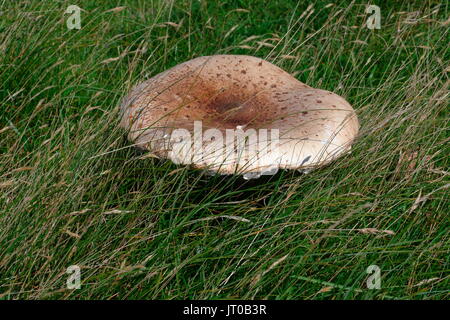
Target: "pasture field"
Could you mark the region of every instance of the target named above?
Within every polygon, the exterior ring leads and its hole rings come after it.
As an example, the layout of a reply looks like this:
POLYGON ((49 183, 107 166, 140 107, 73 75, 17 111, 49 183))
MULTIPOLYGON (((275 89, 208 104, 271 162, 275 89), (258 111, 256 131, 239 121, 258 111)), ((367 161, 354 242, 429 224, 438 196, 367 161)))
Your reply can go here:
POLYGON ((307 1, 103 0, 40 1, 36 0, 0 1, 0 299, 449 299, 449 248, 449 66, 449 1, 307 1), (119 126, 119 102, 135 84, 189 59, 211 54, 245 54, 267 59, 311 86, 332 91, 346 98, 357 112, 361 127, 352 152, 324 167, 305 174, 283 170, 273 176, 247 181, 238 176, 210 176, 202 171, 156 159, 133 149, 119 126), (367 29, 366 22, 371 15, 365 11, 368 4, 379 5, 381 18, 380 29, 367 29), (69 4, 81 7, 81 29, 69 29, 66 23, 71 14, 65 12, 69 4), (67 289, 68 267, 75 265, 81 269, 81 289, 67 289), (368 288, 370 265, 381 273, 380 289, 368 288))

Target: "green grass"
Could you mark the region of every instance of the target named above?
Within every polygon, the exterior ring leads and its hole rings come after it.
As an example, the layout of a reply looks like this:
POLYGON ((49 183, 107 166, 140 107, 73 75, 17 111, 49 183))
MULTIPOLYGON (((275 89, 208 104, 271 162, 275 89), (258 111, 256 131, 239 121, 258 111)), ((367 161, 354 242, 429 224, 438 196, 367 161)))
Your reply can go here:
POLYGON ((0 30, 0 299, 256 299, 449 299, 449 107, 449 3, 444 1, 370 1, 381 6, 381 30, 366 29, 365 1, 339 1, 327 8, 328 1, 318 1, 307 11, 307 1, 140 1, 57 1, 1 1, 0 30), (311 86, 333 91, 345 97, 357 111, 362 128, 351 154, 306 175, 288 171, 248 182, 237 176, 209 177, 204 172, 143 156, 133 149, 118 126, 118 105, 132 85, 193 57, 220 53, 253 55, 269 60, 311 86), (72 3, 82 7, 82 30, 67 30, 65 9, 72 3), (82 286, 80 290, 66 290, 67 268, 71 265, 81 266, 82 286), (373 264, 380 266, 382 279, 381 290, 366 289, 367 268, 373 264), (124 10, 108 11, 122 5, 124 10))

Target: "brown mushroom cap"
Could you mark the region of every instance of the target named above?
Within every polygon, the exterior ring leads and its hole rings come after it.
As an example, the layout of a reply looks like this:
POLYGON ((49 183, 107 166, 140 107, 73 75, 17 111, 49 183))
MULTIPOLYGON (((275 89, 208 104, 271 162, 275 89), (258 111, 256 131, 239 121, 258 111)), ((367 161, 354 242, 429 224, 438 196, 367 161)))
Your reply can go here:
POLYGON ((256 57, 240 55, 216 55, 197 58, 178 65, 136 86, 124 100, 121 106, 122 116, 121 126, 129 131, 129 139, 139 147, 148 150, 161 157, 170 159, 175 162, 188 164, 209 169, 222 174, 260 172, 275 168, 292 169, 310 168, 329 162, 348 150, 358 132, 359 124, 354 110, 345 99, 329 91, 309 87, 275 65, 256 57), (256 133, 259 143, 256 147, 257 153, 244 155, 238 152, 215 152, 219 150, 230 150, 225 142, 227 133, 237 129, 247 133, 244 143, 250 146, 256 133), (175 141, 174 137, 181 129, 195 136, 194 121, 201 121, 201 143, 196 139, 175 141), (260 152, 265 138, 257 134, 268 129, 268 140, 272 131, 279 130, 279 144, 277 148, 267 141, 268 149, 275 152, 260 152), (203 149, 201 155, 186 152, 194 143, 200 143, 203 149), (218 133, 222 133, 224 138, 213 141, 218 133))

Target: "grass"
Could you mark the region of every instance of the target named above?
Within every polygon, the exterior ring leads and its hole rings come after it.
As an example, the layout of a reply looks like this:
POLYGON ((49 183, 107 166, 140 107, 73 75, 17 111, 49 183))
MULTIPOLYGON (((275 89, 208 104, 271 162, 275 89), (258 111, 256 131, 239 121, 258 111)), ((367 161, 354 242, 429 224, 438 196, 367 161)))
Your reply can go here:
POLYGON ((309 7, 306 1, 199 1, 190 0, 174 1, 56 1, 20 0, 0 2, 0 299, 449 299, 449 89, 449 3, 440 1, 370 1, 381 8, 381 30, 366 29, 365 1, 316 2, 309 7), (133 149, 118 126, 118 104, 134 84, 193 57, 220 53, 254 55, 271 61, 309 85, 333 91, 349 100, 357 112, 362 128, 351 153, 308 175, 287 171, 248 182, 237 176, 211 177, 202 172, 144 156, 133 149), (81 7, 81 30, 67 30, 65 9, 73 3, 81 7), (73 264, 81 267, 82 287, 78 290, 66 289, 66 269, 73 264), (381 271, 381 290, 371 290, 366 287, 369 265, 378 265, 381 271))

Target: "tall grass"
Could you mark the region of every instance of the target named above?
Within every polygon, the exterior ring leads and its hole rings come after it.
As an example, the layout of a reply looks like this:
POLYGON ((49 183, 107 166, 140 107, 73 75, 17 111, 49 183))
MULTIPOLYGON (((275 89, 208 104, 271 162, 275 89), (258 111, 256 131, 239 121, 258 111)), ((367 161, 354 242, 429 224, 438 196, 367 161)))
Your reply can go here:
POLYGON ((230 1, 55 1, 2 1, 0 28, 0 299, 36 298, 87 299, 204 299, 227 298, 327 299, 448 298, 449 290, 449 121, 448 103, 449 69, 449 4, 441 1, 381 2, 381 30, 366 29, 366 2, 340 1, 333 5, 321 0, 309 6, 301 1, 230 1), (179 63, 198 56, 222 53, 253 55, 267 59, 313 87, 327 89, 345 97, 356 109, 362 128, 351 154, 306 175, 285 170, 274 176, 247 181, 238 176, 210 176, 200 171, 152 158, 133 149, 118 126, 118 104, 133 85, 179 63), (81 7, 81 30, 67 30, 65 10, 71 3, 81 7), (80 290, 66 289, 66 269, 73 264, 81 267, 82 285, 80 290), (381 290, 371 290, 366 287, 369 265, 381 267, 381 290))

